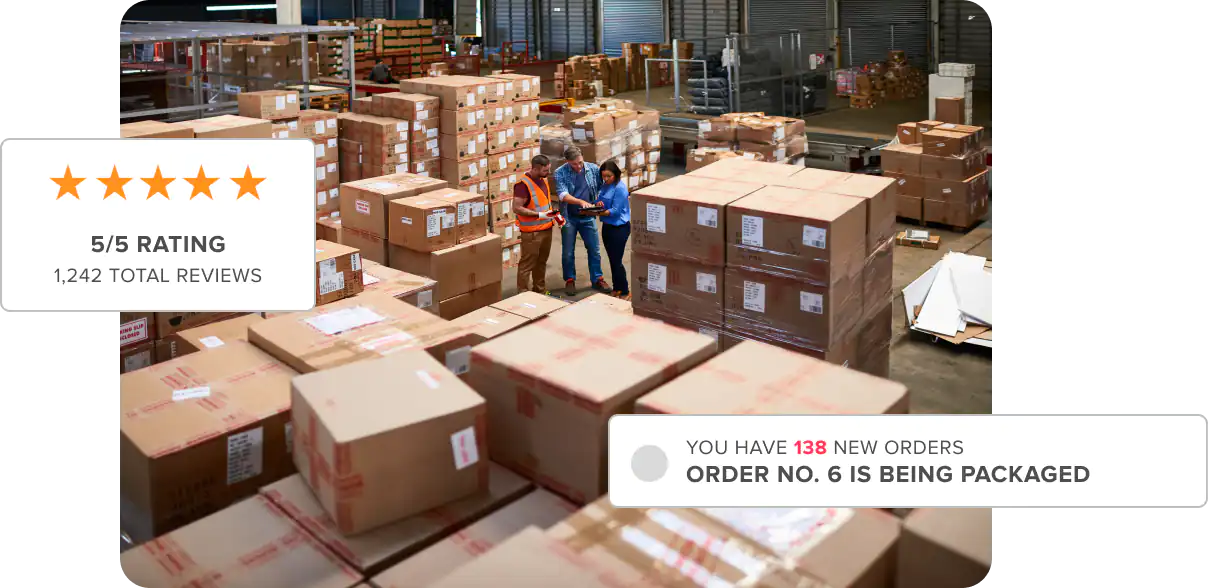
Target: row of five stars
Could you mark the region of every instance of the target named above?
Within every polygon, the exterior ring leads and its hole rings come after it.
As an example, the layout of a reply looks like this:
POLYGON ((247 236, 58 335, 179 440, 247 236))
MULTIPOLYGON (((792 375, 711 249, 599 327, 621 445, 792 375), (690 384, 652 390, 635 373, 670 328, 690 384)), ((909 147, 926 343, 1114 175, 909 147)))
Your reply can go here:
MULTIPOLYGON (((212 200, 211 187, 219 178, 205 177, 204 166, 200 166, 197 178, 182 178, 194 187, 190 199, 203 195, 212 200)), ((170 199, 166 187, 177 178, 164 178, 158 165, 152 178, 139 178, 149 186, 148 200, 157 195, 170 199)), ((123 186, 134 178, 120 178, 115 165, 109 178, 95 178, 106 186, 104 200, 114 194, 126 200, 123 186)), ((63 178, 50 178, 60 187, 56 200, 66 195, 74 196, 78 200, 77 186, 87 178, 72 177, 70 168, 68 165, 63 178)), ((259 199, 257 185, 266 178, 253 178, 248 165, 242 178, 229 178, 239 186, 238 199, 245 195, 249 195, 259 199)))

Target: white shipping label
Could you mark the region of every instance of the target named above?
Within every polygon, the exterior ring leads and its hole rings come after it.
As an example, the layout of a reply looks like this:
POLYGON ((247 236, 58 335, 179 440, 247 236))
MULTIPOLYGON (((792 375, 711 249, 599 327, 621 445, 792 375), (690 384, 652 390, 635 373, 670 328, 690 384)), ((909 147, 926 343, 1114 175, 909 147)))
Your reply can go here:
POLYGON ((943 188, 942 191, 942 193, 947 194, 951 193, 953 191, 949 188, 943 188))
POLYGON ((323 333, 329 335, 334 335, 364 326, 380 322, 386 319, 369 308, 358 306, 356 307, 346 308, 305 319, 303 321, 323 333))
POLYGON ((466 124, 467 126, 475 124, 476 116, 476 111, 468 111, 465 116, 466 120, 466 124))
POLYGON ((826 239, 827 233, 826 229, 814 227, 807 225, 803 225, 803 244, 816 248, 822 249, 826 249, 826 239))
POLYGON ((817 314, 823 314, 823 295, 802 291, 800 294, 800 307, 802 311, 817 314))
POLYGON ((424 172, 425 170, 425 163, 423 162, 416 162, 415 165, 415 169, 417 173, 424 172))
POLYGON ((781 148, 774 151, 774 160, 781 161, 785 159, 785 155, 786 153, 785 149, 781 148))
POLYGON ((697 272, 696 277, 696 289, 701 292, 712 294, 717 294, 717 276, 713 274, 701 272, 697 272))
POLYGON ((762 217, 742 215, 742 244, 748 246, 763 247, 763 221, 762 217))
POLYGON ((210 396, 211 392, 210 387, 207 386, 184 389, 174 390, 172 394, 172 398, 174 402, 179 402, 185 400, 200 398, 206 398, 210 396))
POLYGON ((476 102, 476 96, 471 93, 466 95, 466 106, 475 106, 476 102))
POLYGON ((666 266, 658 264, 648 263, 648 277, 647 286, 649 290, 661 293, 666 293, 666 266))
POLYGON ((417 111, 415 115, 417 119, 418 120, 422 121, 427 119, 429 114, 427 111, 423 111, 421 110, 422 111, 417 111))
POLYGON ((486 91, 486 86, 478 86, 477 89, 477 94, 481 95, 485 95, 486 91))
POLYGON ((409 130, 409 125, 407 121, 401 121, 396 124, 396 132, 400 133, 405 132, 409 130))
POLYGON ((698 124, 698 128, 701 134, 711 132, 712 126, 709 121, 702 121, 698 124))
POLYGON ((319 206, 323 206, 327 201, 328 197, 326 192, 317 192, 317 202, 319 206))
POLYGON ((637 128, 637 121, 630 121, 629 124, 629 130, 636 130, 637 128))
MULTIPOLYGON (((334 188, 329 191, 329 198, 333 200, 339 197, 339 193, 338 188, 334 188)), ((333 214, 333 216, 334 216, 338 215, 338 211, 337 213, 333 214)))
POLYGON ((500 108, 496 108, 496 115, 495 117, 497 121, 502 121, 503 119, 504 113, 504 109, 500 108))
POLYGON ((783 140, 785 136, 785 129, 782 127, 778 127, 773 134, 774 140, 779 141, 783 140))
POLYGON ((499 192, 503 192, 507 191, 507 178, 501 178, 499 181, 499 192))
POLYGON ((337 119, 333 118, 326 120, 326 127, 328 131, 335 130, 337 127, 337 119))
POLYGON ((515 129, 513 128, 507 128, 506 133, 508 140, 511 140, 515 135, 515 129))
POLYGON ((323 181, 326 177, 326 168, 321 166, 316 168, 316 181, 323 181))
POLYGON ((471 210, 472 208, 471 203, 459 203, 457 206, 457 225, 465 225, 470 223, 471 217, 471 210))
POLYGON ((324 121, 320 120, 314 123, 315 133, 320 134, 324 133, 325 128, 324 121))
POLYGON ((275 102, 275 110, 282 110, 286 107, 286 103, 285 96, 277 96, 275 102))
POLYGON ((319 263, 319 278, 328 278, 337 274, 337 266, 336 259, 331 259, 325 260, 319 263))
POLYGON ((471 213, 472 217, 478 217, 482 216, 486 214, 486 207, 485 203, 481 202, 474 202, 471 206, 471 213))
POLYGON ((460 348, 448 351, 446 355, 446 368, 456 375, 461 375, 469 372, 470 366, 470 356, 471 346, 465 346, 460 348))
POLYGON ((647 230, 651 232, 666 233, 665 205, 651 203, 647 203, 646 208, 646 218, 647 230))
POLYGON ((441 220, 443 216, 443 213, 436 212, 429 215, 426 219, 426 237, 431 238, 440 235, 441 225, 441 220))
POLYGON ((326 150, 324 144, 317 144, 314 146, 315 150, 315 158, 324 158, 326 150))
MULTIPOLYGON (((500 96, 504 95, 505 91, 505 84, 501 83, 500 83, 498 84, 497 85, 497 90, 496 94, 500 96)), ((510 89, 512 88, 507 88, 510 89)))
POLYGON ((224 345, 224 341, 220 338, 216 336, 208 336, 200 339, 199 342, 206 348, 211 348, 220 347, 224 345))
POLYGON ((360 253, 353 253, 350 257, 351 263, 351 267, 352 271, 361 271, 361 258, 360 253))
POLYGON ((409 225, 413 224, 412 219, 408 217, 401 217, 400 219, 402 224, 409 225))
POLYGON ((527 126, 524 128, 525 134, 525 138, 527 139, 531 139, 536 131, 537 130, 531 127, 527 126))
POLYGON ((232 485, 255 477, 261 474, 263 470, 263 427, 259 427, 241 433, 233 434, 228 437, 227 458, 227 484, 232 485))
POLYGON ((344 289, 344 277, 343 273, 336 273, 335 275, 327 278, 321 278, 319 284, 319 292, 321 296, 334 292, 340 291, 344 289))
POLYGON ((524 92, 529 92, 531 89, 531 84, 529 80, 525 79, 526 80, 522 80, 522 88, 524 92))
POLYGON ((442 216, 442 229, 452 229, 457 222, 457 218, 454 212, 444 212, 442 216))
POLYGON ((363 285, 367 287, 379 283, 380 279, 372 275, 367 272, 363 272, 363 285))
POLYGON ((287 123, 290 131, 296 131, 298 128, 298 122, 296 121, 291 121, 287 123))
MULTIPOLYGON (((505 230, 505 238, 509 240, 513 238, 514 232, 514 226, 508 225, 505 230)), ((505 251, 505 257, 506 255, 506 249, 505 251)))
POLYGON ((438 146, 438 141, 437 139, 433 139, 428 141, 426 145, 429 150, 436 149, 438 146))
POLYGON ((504 248, 502 252, 502 261, 505 263, 509 261, 511 257, 511 254, 510 249, 504 248))
POLYGON ((470 163, 468 167, 469 173, 469 175, 474 176, 478 174, 478 168, 477 163, 470 163))
POLYGON ((355 208, 357 212, 362 214, 369 215, 371 211, 370 205, 368 201, 360 200, 355 200, 355 208))
POLYGON ((461 470, 478 462, 479 460, 476 437, 474 428, 470 427, 458 432, 451 436, 451 441, 453 450, 454 462, 456 469, 461 470))
POLYGON ((744 298, 743 303, 744 309, 762 313, 765 312, 765 285, 761 283, 748 281, 744 281, 744 298))
POLYGON ((718 213, 717 209, 705 207, 698 207, 697 212, 697 219, 698 225, 713 228, 718 228, 718 213))
POLYGON ((430 307, 432 305, 433 293, 430 289, 417 294, 417 307, 422 309, 430 307))
MULTIPOLYGON (((297 102, 297 95, 293 93, 289 93, 286 97, 288 103, 292 104, 297 102)), ((226 62, 230 62, 230 59, 227 59, 226 62)))
POLYGON ((524 117, 528 117, 529 115, 529 105, 527 104, 522 104, 521 107, 521 116, 524 117))
POLYGON ((508 153, 507 156, 507 161, 509 165, 514 165, 515 161, 515 153, 508 153))
POLYGON ((506 215, 511 212, 511 202, 506 200, 502 202, 502 213, 506 215))
POLYGON ((586 141, 586 133, 585 129, 581 128, 574 128, 573 131, 573 139, 576 141, 586 141))
POLYGON ((405 144, 396 144, 394 150, 395 154, 401 154, 406 153, 408 146, 405 144))
POLYGON ((326 167, 326 171, 330 174, 338 172, 338 163, 329 163, 326 167))
POLYGON ((395 173, 405 173, 408 171, 408 167, 406 163, 402 163, 404 164, 399 164, 395 166, 395 173))
POLYGON ((430 139, 437 137, 439 130, 438 128, 431 128, 433 129, 428 129, 426 132, 426 137, 430 139))
POLYGON ((471 141, 467 143, 466 149, 466 153, 471 154, 476 154, 476 141, 471 141))

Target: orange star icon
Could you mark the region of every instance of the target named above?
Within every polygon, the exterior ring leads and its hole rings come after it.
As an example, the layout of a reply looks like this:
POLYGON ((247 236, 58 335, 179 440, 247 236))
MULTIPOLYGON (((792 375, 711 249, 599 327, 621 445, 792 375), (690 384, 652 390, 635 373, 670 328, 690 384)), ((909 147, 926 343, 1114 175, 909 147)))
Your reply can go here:
POLYGON ((259 199, 257 188, 258 184, 262 182, 265 178, 253 178, 250 171, 250 165, 245 169, 245 175, 241 178, 231 178, 234 182, 238 184, 240 189, 237 198, 240 199, 243 195, 247 194, 259 199))
POLYGON ((213 198, 210 192, 210 187, 218 178, 207 178, 204 174, 204 168, 202 165, 199 169, 198 177, 194 178, 183 178, 193 186, 193 190, 191 195, 190 200, 199 195, 204 195, 208 197, 212 200, 213 198))
POLYGON ((72 177, 70 168, 68 165, 63 178, 50 178, 59 186, 59 190, 55 200, 69 194, 75 197, 79 200, 79 196, 77 190, 78 184, 87 178, 76 178, 72 177))
POLYGON ((115 165, 109 178, 97 178, 97 180, 103 183, 106 187, 104 198, 105 199, 114 194, 126 199, 124 192, 124 185, 129 182, 133 178, 123 178, 119 176, 115 165))
POLYGON ((155 194, 161 194, 167 199, 171 199, 167 192, 167 186, 177 178, 164 178, 158 165, 154 177, 150 178, 141 178, 150 188, 147 199, 151 199, 155 194))

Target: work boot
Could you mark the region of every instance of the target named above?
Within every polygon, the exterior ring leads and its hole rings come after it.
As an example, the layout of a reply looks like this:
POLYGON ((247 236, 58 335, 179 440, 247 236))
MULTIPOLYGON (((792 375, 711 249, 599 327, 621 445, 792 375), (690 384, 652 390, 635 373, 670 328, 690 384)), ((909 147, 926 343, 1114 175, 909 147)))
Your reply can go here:
POLYGON ((593 288, 601 292, 609 292, 611 289, 608 283, 602 278, 600 278, 594 283, 593 288))
POLYGON ((576 293, 575 279, 567 279, 566 282, 565 291, 566 295, 570 296, 574 296, 576 293))

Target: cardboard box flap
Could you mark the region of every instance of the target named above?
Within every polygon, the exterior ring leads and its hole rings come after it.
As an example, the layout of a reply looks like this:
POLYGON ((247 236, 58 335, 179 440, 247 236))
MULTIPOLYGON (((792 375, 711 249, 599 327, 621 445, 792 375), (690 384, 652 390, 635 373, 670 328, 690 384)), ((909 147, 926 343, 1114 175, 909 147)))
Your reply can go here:
POLYGON ((437 509, 353 536, 346 536, 340 532, 300 475, 295 475, 261 489, 260 493, 277 505, 327 547, 364 574, 374 573, 442 539, 449 534, 489 513, 503 504, 510 503, 532 490, 532 484, 503 467, 491 463, 488 490, 450 503, 437 509))
POLYGON ((523 292, 508 299, 492 304, 491 307, 524 317, 531 320, 545 316, 569 305, 567 302, 548 296, 531 292, 523 292))
POLYGON ((243 316, 181 331, 176 335, 199 350, 209 349, 222 346, 233 341, 247 341, 248 327, 265 319, 257 314, 249 314, 243 316))
POLYGON ((935 544, 960 554, 971 560, 985 564, 988 568, 991 563, 992 508, 924 508, 913 510, 903 523, 905 531, 923 538, 935 544))
POLYGON ((297 373, 285 364, 245 342, 233 341, 228 344, 200 353, 191 354, 143 369, 120 375, 121 431, 143 454, 154 458, 195 445, 276 414, 290 410, 289 381, 297 373))
POLYGON ((398 197, 410 196, 420 193, 447 187, 447 181, 408 173, 400 173, 360 180, 343 184, 343 188, 353 188, 389 197, 393 196, 398 197))
POLYGON ((358 252, 358 249, 344 245, 321 240, 316 240, 316 262, 327 260, 358 252))
MULTIPOLYGON (((759 190, 763 184, 744 181, 721 181, 710 178, 695 177, 691 175, 682 175, 665 180, 639 190, 634 193, 635 197, 647 196, 661 199, 676 200, 719 206, 725 205, 759 190)), ((723 163, 720 161, 712 165, 723 163)))

